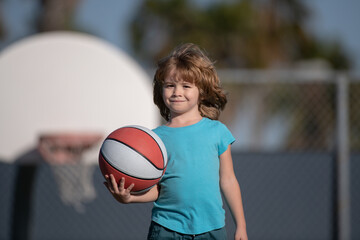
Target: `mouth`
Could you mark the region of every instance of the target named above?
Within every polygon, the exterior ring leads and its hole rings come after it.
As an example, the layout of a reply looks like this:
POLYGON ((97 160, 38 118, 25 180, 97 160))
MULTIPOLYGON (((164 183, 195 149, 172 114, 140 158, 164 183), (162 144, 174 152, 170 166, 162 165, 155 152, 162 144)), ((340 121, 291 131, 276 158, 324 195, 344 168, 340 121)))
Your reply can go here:
POLYGON ((180 103, 185 101, 183 100, 170 100, 170 102, 175 103, 180 103))

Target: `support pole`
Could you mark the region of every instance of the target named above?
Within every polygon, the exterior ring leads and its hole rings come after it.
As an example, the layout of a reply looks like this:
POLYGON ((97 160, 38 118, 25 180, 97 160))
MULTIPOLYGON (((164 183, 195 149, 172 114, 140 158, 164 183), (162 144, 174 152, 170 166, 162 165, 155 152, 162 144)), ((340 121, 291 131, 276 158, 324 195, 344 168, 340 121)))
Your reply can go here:
POLYGON ((34 194, 33 187, 35 181, 37 168, 37 164, 19 164, 17 167, 17 173, 15 185, 14 200, 12 216, 11 236, 11 240, 26 240, 31 239, 32 228, 32 199, 34 194))
POLYGON ((337 226, 338 240, 350 240, 351 231, 350 196, 350 161, 349 132, 349 108, 348 103, 349 99, 348 84, 348 78, 343 74, 339 74, 336 79, 337 85, 337 143, 337 226))

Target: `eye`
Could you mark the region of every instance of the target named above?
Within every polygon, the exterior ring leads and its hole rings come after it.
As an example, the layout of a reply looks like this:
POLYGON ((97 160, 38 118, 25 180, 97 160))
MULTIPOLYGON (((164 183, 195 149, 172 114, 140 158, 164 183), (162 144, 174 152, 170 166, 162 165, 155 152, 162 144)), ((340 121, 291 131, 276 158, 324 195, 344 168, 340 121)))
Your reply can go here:
POLYGON ((174 87, 174 84, 168 83, 163 86, 166 88, 170 88, 174 87))

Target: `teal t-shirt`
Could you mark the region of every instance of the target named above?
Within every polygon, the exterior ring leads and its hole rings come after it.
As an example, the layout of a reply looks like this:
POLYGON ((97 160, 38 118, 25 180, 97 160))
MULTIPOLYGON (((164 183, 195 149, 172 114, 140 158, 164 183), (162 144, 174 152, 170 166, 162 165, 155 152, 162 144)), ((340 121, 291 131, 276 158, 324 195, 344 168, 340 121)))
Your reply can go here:
POLYGON ((219 182, 219 168, 220 164, 219 157, 235 140, 231 133, 225 125, 218 121, 203 118, 197 123, 189 126, 177 128, 173 128, 165 126, 161 126, 153 130, 163 141, 167 150, 168 156, 168 163, 166 171, 160 182, 160 192, 159 197, 155 203, 152 212, 152 220, 165 227, 174 231, 185 234, 198 234, 221 228, 225 226, 225 213, 223 206, 219 182))

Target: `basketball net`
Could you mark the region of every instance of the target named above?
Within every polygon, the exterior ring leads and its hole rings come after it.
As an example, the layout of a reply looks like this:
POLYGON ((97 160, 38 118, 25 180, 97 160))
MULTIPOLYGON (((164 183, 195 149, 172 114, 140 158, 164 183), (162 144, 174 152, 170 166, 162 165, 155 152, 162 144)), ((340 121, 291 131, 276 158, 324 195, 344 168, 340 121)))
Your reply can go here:
POLYGON ((102 135, 98 134, 47 134, 40 136, 38 148, 43 158, 50 166, 54 175, 55 180, 57 184, 60 198, 65 205, 72 206, 78 213, 85 213, 85 203, 89 202, 96 198, 96 192, 93 183, 93 175, 96 165, 95 163, 97 159, 101 143, 102 135))

